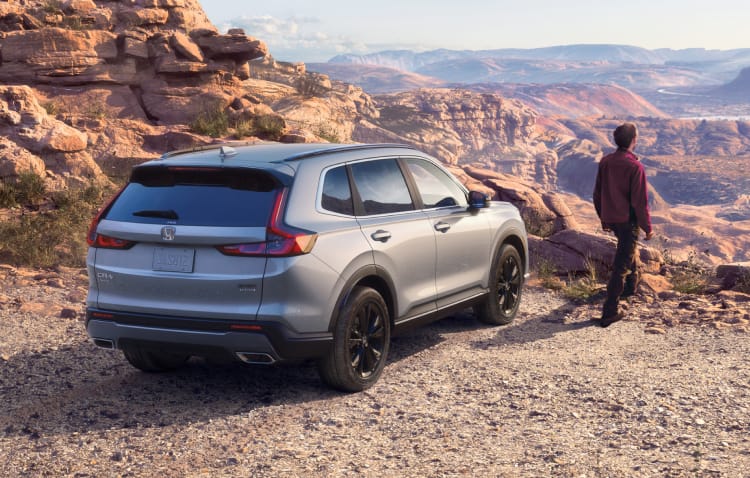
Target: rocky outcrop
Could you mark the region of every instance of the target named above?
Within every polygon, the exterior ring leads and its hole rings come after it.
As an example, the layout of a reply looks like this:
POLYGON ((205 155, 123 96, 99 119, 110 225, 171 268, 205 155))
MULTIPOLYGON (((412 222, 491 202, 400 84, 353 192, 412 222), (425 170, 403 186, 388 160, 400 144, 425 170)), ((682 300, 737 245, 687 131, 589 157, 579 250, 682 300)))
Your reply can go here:
MULTIPOLYGON (((473 165, 467 165, 462 167, 463 172, 474 181, 491 191, 491 197, 496 200, 507 201, 515 205, 519 210, 529 233, 541 237, 548 237, 560 231, 568 229, 576 229, 578 225, 572 213, 560 195, 546 191, 538 185, 521 181, 514 177, 506 174, 484 169, 473 165)), ((472 184, 471 189, 484 190, 472 184)))
POLYGON ((0 86, 0 172, 2 178, 13 178, 24 172, 33 172, 50 180, 56 175, 69 183, 106 182, 101 170, 86 149, 88 145, 88 135, 50 116, 39 104, 31 88, 24 86, 0 86))
MULTIPOLYGON (((545 239, 530 236, 529 243, 534 270, 539 267, 538 261, 547 261, 552 268, 562 274, 590 274, 593 269, 598 277, 608 277, 616 249, 616 239, 612 236, 607 236, 572 230, 563 230, 545 239)), ((643 271, 654 274, 659 272, 664 261, 660 252, 648 246, 640 245, 638 249, 640 263, 643 271)))
MULTIPOLYGON (((0 91, 0 130, 3 134, 0 178, 11 179, 24 171, 31 170, 46 176, 58 188, 75 181, 104 180, 100 164, 110 176, 124 174, 132 164, 154 157, 170 148, 205 143, 207 139, 190 133, 185 129, 201 112, 211 109, 241 109, 247 106, 242 80, 248 76, 247 61, 267 55, 266 44, 237 29, 221 35, 208 20, 197 0, 68 0, 61 2, 31 1, 20 4, 0 2, 0 83, 24 84, 24 87, 3 87, 0 91)), ((245 115, 266 109, 242 110, 245 115)))
POLYGON ((161 0, 107 1, 75 0, 60 4, 35 2, 23 9, 7 7, 0 11, 0 23, 5 31, 0 38, 0 81, 39 86, 117 85, 126 86, 151 120, 169 124, 188 123, 207 105, 225 107, 244 94, 240 81, 248 76, 247 61, 265 56, 268 52, 264 43, 237 30, 222 36, 208 21, 197 0, 161 0), (33 17, 37 22, 22 20, 33 17))
POLYGON ((422 89, 410 92, 373 97, 379 109, 379 117, 375 120, 366 118, 358 124, 353 136, 354 140, 364 142, 393 141, 410 144, 431 154, 449 165, 481 164, 484 168, 515 175, 522 179, 539 183, 542 187, 555 188, 557 155, 539 140, 536 128, 537 114, 519 101, 506 99, 500 96, 453 89, 422 89))

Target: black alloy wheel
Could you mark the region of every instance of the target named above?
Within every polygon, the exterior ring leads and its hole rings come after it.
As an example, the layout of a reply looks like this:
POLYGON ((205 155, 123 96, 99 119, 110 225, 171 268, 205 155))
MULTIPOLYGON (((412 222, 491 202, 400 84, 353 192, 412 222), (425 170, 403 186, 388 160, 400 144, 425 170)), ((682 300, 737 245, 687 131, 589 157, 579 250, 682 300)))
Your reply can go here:
POLYGON ((319 361, 318 368, 322 379, 329 385, 342 391, 355 392, 369 388, 377 381, 385 366, 390 345, 390 336, 391 328, 389 311, 381 295, 374 289, 367 287, 354 287, 338 315, 334 330, 333 345, 329 353, 319 361))
POLYGON ((495 258, 490 274, 489 290, 487 296, 478 304, 474 306, 475 315, 481 322, 493 325, 504 325, 513 321, 518 310, 521 300, 523 281, 523 265, 521 257, 516 248, 509 244, 504 244, 499 250, 495 258))

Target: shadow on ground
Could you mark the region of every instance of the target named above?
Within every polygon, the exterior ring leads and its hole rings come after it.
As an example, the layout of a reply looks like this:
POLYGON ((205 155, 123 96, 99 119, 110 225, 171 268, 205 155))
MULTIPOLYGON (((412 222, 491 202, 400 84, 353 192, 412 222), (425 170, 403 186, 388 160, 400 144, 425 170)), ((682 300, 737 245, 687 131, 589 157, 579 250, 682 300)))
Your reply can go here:
MULTIPOLYGON (((191 359, 184 368, 171 373, 151 374, 140 372, 129 365, 120 352, 101 350, 82 338, 80 342, 53 350, 15 354, 0 367, 0 403, 5 404, 0 411, 0 436, 38 438, 52 434, 141 427, 162 427, 178 424, 185 425, 245 413, 271 406, 337 398, 341 393, 328 388, 320 381, 314 362, 308 362, 271 366, 250 366, 238 363, 215 364, 196 358, 191 359)), ((446 334, 483 327, 470 316, 448 319, 409 331, 393 339, 388 363, 398 362, 442 342, 446 334)))

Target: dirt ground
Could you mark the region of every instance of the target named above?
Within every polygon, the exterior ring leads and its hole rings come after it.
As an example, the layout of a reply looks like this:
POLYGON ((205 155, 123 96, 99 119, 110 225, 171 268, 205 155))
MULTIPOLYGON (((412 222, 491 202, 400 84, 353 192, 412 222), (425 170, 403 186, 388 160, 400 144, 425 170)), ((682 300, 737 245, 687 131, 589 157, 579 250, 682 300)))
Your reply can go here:
POLYGON ((107 477, 114 476, 211 477, 215 476, 324 477, 355 476, 389 477, 518 476, 625 477, 750 476, 750 341, 746 326, 747 302, 733 304, 733 316, 717 321, 719 306, 684 297, 666 301, 636 298, 628 305, 628 319, 603 330, 588 320, 598 312, 598 304, 574 305, 548 290, 527 286, 519 316, 512 325, 497 328, 481 325, 468 314, 440 321, 395 338, 384 376, 371 390, 356 394, 342 394, 323 387, 311 363, 274 367, 249 367, 237 364, 212 364, 193 358, 186 368, 170 374, 145 374, 129 366, 120 353, 98 349, 87 340, 82 321, 86 282, 84 271, 34 272, 3 268, 0 298, 0 469, 3 476, 107 477))

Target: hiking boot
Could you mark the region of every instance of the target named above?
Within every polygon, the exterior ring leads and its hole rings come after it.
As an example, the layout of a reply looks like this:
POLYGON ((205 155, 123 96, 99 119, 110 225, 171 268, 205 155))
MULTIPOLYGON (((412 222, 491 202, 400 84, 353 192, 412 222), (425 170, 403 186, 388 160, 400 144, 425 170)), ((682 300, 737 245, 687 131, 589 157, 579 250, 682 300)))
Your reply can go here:
POLYGON ((605 328, 612 324, 621 320, 624 318, 625 314, 621 312, 619 312, 615 314, 610 316, 604 317, 598 322, 600 326, 605 328))

